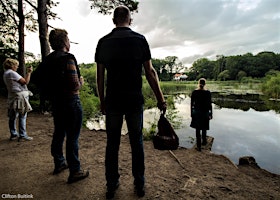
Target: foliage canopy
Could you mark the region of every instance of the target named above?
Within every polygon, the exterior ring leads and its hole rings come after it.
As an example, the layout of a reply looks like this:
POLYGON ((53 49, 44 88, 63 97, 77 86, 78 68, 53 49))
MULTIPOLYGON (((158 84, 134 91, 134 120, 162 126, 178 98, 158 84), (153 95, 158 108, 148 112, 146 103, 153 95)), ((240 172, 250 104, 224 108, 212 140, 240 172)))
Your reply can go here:
POLYGON ((212 80, 240 80, 245 77, 260 78, 264 77, 267 72, 271 70, 276 70, 280 71, 280 55, 273 52, 261 52, 256 55, 249 53, 243 55, 231 56, 225 56, 221 55, 217 56, 217 61, 212 61, 206 58, 202 58, 195 61, 193 65, 190 69, 188 73, 189 80, 196 80, 202 77, 212 80))

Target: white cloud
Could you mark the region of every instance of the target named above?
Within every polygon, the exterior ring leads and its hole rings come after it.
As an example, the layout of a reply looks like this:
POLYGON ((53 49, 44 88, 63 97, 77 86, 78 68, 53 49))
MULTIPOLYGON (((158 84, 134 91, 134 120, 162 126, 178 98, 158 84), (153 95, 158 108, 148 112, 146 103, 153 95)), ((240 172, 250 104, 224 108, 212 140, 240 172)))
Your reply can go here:
MULTIPOLYGON (((201 57, 215 58, 216 55, 232 55, 243 54, 248 52, 255 53, 266 50, 280 53, 280 1, 276 0, 187 0, 141 0, 139 4, 139 9, 138 13, 133 14, 133 20, 132 29, 145 35, 150 45, 153 58, 163 58, 167 56, 177 56, 181 62, 188 65, 192 63, 197 59, 201 57)), ((56 10, 63 21, 50 22, 51 25, 61 28, 65 28, 69 32, 69 36, 71 40, 80 44, 71 46, 71 52, 76 56, 79 63, 86 62, 94 62, 94 55, 97 42, 104 35, 110 32, 114 27, 112 21, 112 16, 105 16, 98 14, 96 10, 91 10, 89 1, 83 0, 78 0, 76 1, 62 1, 56 10)), ((32 45, 27 44, 27 49, 31 49, 32 45)), ((37 45, 39 50, 39 40, 37 45)))

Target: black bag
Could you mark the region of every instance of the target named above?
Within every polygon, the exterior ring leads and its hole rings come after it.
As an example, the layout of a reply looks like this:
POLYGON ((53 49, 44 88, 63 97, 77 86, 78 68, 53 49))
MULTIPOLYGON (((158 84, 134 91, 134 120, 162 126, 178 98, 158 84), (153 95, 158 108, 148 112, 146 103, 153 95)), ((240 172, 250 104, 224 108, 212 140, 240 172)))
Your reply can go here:
POLYGON ((179 139, 172 126, 170 123, 162 113, 158 122, 158 132, 153 138, 154 149, 165 150, 175 150, 178 148, 179 144, 179 139))

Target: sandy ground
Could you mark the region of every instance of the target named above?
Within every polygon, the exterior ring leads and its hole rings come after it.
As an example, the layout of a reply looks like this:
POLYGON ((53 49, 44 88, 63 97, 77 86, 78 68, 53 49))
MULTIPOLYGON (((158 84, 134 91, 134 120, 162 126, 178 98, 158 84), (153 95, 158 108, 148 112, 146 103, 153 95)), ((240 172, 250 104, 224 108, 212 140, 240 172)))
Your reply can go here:
MULTIPOLYGON (((28 114, 27 125, 28 134, 35 140, 26 142, 9 141, 8 119, 6 115, 5 99, 0 97, 0 156, 1 160, 0 171, 0 190, 1 198, 5 199, 29 197, 35 199, 50 199, 54 200, 73 199, 105 199, 106 186, 104 172, 104 160, 106 141, 106 136, 105 132, 99 131, 90 131, 86 129, 82 129, 79 143, 80 145, 80 159, 83 168, 90 170, 90 176, 86 179, 70 185, 66 183, 68 175, 67 170, 58 175, 52 175, 53 167, 53 162, 50 153, 50 147, 53 129, 52 117, 48 115, 44 115, 33 112, 28 114)), ((229 159, 222 155, 217 155, 205 150, 198 152, 193 149, 180 148, 173 151, 162 151, 154 149, 153 145, 151 141, 145 141, 146 189, 146 194, 142 199, 176 200, 179 199, 231 199, 280 199, 280 175, 273 174, 254 166, 245 165, 239 166, 234 165, 229 159)), ((120 150, 119 164, 120 178, 120 186, 115 195, 115 199, 123 200, 138 199, 133 189, 133 179, 131 173, 131 153, 128 138, 128 136, 122 136, 122 142, 120 150)))

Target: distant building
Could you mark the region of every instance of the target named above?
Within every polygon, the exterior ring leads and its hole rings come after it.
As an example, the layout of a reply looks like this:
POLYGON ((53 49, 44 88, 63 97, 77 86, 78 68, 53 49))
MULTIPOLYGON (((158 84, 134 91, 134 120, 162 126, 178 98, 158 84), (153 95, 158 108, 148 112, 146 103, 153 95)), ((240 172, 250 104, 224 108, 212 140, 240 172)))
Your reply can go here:
POLYGON ((176 73, 173 78, 173 80, 178 81, 186 81, 188 77, 186 74, 180 73, 176 73))

